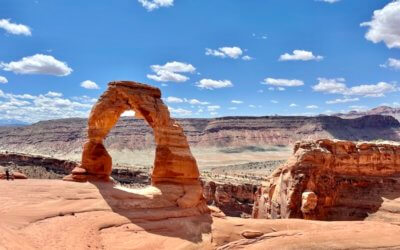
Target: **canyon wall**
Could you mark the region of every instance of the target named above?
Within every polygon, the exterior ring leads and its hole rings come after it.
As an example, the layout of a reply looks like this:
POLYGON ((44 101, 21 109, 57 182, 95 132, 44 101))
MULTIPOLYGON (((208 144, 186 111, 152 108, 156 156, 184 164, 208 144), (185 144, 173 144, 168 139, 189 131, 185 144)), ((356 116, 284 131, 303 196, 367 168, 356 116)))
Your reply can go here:
MULTIPOLYGON (((347 140, 375 140, 379 139, 396 141, 400 141, 400 122, 390 116, 373 115, 352 119, 344 119, 337 117, 326 116, 312 117, 290 116, 285 117, 279 116, 251 117, 227 117, 208 119, 176 119, 182 127, 191 147, 229 147, 255 145, 286 145, 293 144, 297 141, 305 139, 333 138, 347 140)), ((72 118, 59 120, 45 121, 28 126, 14 127, 0 127, 0 150, 61 157, 67 154, 81 154, 86 135, 87 119, 72 118)), ((108 135, 104 143, 107 149, 117 151, 155 148, 153 133, 151 128, 142 120, 135 119, 131 117, 122 117, 108 135)))
POLYGON ((256 194, 256 199, 253 211, 253 218, 299 218, 323 220, 356 220, 372 218, 377 220, 400 221, 400 146, 388 144, 358 143, 324 139, 326 140, 306 141, 295 143, 293 156, 289 159, 287 163, 275 170, 262 185, 256 194))

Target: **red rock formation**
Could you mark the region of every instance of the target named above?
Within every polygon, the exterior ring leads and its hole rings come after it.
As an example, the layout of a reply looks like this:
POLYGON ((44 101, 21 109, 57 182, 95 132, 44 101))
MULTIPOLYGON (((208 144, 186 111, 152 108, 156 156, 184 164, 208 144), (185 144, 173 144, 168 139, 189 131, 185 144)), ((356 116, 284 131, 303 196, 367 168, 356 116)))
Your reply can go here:
MULTIPOLYGON (((15 171, 12 172, 13 177, 11 178, 18 179, 27 179, 27 176, 19 172, 15 171)), ((6 174, 4 172, 0 172, 0 180, 3 180, 1 179, 5 180, 6 178, 6 174)))
POLYGON ((190 151, 188 143, 182 129, 170 116, 168 109, 161 100, 161 93, 159 89, 151 86, 134 82, 122 81, 118 82, 111 82, 108 89, 100 98, 93 108, 90 115, 88 123, 88 141, 84 144, 82 156, 82 170, 76 169, 70 177, 74 180, 84 180, 85 178, 80 176, 85 172, 90 176, 94 176, 99 179, 108 179, 111 173, 112 166, 112 162, 111 158, 103 144, 104 139, 116 123, 123 112, 129 110, 134 110, 136 117, 145 119, 149 125, 153 129, 156 145, 156 153, 152 178, 153 183, 165 181, 179 183, 198 183, 199 173, 196 162, 190 151))
POLYGON ((181 127, 171 118, 167 106, 161 101, 161 93, 159 89, 148 85, 134 82, 122 81, 110 82, 107 90, 93 107, 88 122, 88 141, 84 144, 82 156, 81 167, 74 169, 69 176, 65 177, 64 180, 81 181, 86 181, 87 179, 102 180, 108 180, 112 170, 112 160, 103 144, 104 139, 116 123, 123 112, 129 110, 134 110, 136 117, 145 119, 149 125, 153 130, 156 146, 156 152, 152 176, 152 183, 155 184, 166 182, 184 184, 185 196, 178 200, 178 205, 182 207, 188 207, 197 205, 201 199, 202 191, 199 180, 199 173, 196 161, 192 155, 188 143, 181 127))
POLYGON ((258 191, 252 217, 259 218, 301 218, 325 220, 356 220, 373 217, 377 219, 400 221, 400 146, 387 144, 357 143, 346 141, 319 140, 308 142, 300 142, 295 145, 293 155, 288 162, 273 172, 258 191))

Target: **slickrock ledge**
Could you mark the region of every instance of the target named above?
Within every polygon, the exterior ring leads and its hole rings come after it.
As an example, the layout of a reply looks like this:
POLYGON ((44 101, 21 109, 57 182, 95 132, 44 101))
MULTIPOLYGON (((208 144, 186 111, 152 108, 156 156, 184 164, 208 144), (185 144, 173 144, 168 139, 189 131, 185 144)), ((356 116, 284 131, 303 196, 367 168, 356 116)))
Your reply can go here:
POLYGON ((176 189, 176 185, 167 185, 163 187, 150 187, 143 189, 122 189, 106 183, 80 183, 55 180, 31 180, 0 181, 0 200, 3 204, 0 208, 0 249, 26 250, 33 249, 55 250, 60 249, 205 249, 372 249, 392 249, 400 246, 400 225, 375 221, 349 222, 327 222, 292 219, 273 220, 232 218, 215 209, 211 214, 202 214, 199 208, 182 209, 176 205, 175 200, 182 193, 182 189, 176 189))
POLYGON ((381 143, 376 144, 360 142, 356 143, 348 141, 330 140, 325 139, 313 141, 303 141, 295 144, 293 156, 289 159, 287 163, 275 170, 262 185, 256 195, 253 213, 253 218, 299 218, 325 220, 358 220, 369 219, 400 222, 400 146, 381 143))

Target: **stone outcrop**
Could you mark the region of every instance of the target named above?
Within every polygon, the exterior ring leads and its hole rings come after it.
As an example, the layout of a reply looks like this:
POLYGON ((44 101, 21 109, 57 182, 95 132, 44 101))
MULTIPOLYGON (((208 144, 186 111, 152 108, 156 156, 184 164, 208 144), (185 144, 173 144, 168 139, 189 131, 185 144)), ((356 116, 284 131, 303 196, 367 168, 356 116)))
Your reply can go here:
POLYGON ((258 191, 253 212, 253 217, 274 219, 281 218, 299 218, 325 220, 352 220, 371 219, 393 221, 400 221, 400 146, 388 144, 380 144, 344 141, 325 140, 297 142, 294 147, 294 153, 287 163, 275 170, 262 185, 258 191))
MULTIPOLYGON (((22 173, 15 171, 13 171, 12 174, 12 178, 15 179, 27 179, 27 176, 22 173)), ((6 178, 6 173, 0 170, 0 180, 5 180, 6 178)))
POLYGON ((199 180, 199 172, 195 158, 191 154, 190 148, 182 129, 171 117, 167 107, 161 100, 161 91, 157 88, 147 85, 139 83, 126 81, 109 82, 109 87, 93 107, 90 114, 88 122, 88 140, 83 146, 81 166, 73 169, 70 175, 63 179, 66 180, 83 182, 89 180, 103 180, 108 181, 112 171, 112 160, 103 143, 104 139, 117 122, 122 113, 126 111, 133 110, 137 118, 144 119, 153 130, 156 147, 154 164, 151 178, 154 185, 167 182, 170 183, 183 184, 185 195, 176 202, 181 207, 190 207, 198 205, 202 197, 202 189, 199 180))

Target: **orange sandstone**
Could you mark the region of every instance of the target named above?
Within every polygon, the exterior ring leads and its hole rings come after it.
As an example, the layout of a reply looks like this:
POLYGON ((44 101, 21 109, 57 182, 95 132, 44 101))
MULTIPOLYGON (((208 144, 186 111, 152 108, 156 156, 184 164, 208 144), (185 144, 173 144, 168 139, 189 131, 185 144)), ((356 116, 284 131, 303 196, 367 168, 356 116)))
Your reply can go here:
POLYGON ((161 93, 159 89, 151 86, 135 82, 123 81, 110 82, 107 90, 93 107, 90 114, 88 122, 88 139, 83 148, 81 167, 74 169, 70 175, 63 179, 68 180, 83 182, 87 180, 109 180, 112 168, 112 160, 103 143, 104 139, 116 123, 123 112, 133 110, 136 117, 146 120, 149 125, 153 130, 156 144, 156 152, 153 171, 151 176, 153 185, 166 182, 170 183, 183 184, 186 191, 184 198, 178 201, 178 205, 182 207, 189 207, 197 205, 202 198, 202 190, 199 180, 199 172, 196 161, 191 152, 186 138, 181 127, 175 120, 171 118, 167 107, 161 99, 161 93))

